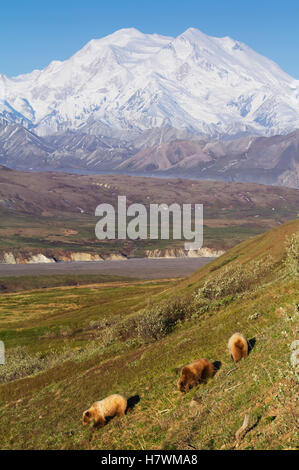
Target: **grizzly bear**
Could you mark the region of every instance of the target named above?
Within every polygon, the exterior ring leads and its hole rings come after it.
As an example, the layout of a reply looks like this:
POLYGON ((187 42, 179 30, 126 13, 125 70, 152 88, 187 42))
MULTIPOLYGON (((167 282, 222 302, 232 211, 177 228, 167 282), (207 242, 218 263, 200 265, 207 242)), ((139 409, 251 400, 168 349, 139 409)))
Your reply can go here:
POLYGON ((179 379, 177 384, 179 389, 182 393, 186 393, 192 388, 202 382, 206 381, 207 378, 211 377, 214 373, 214 365, 207 359, 202 358, 195 361, 183 367, 181 371, 181 375, 179 379))
POLYGON ((84 411, 83 416, 83 425, 85 426, 93 421, 95 426, 104 426, 109 418, 116 416, 122 416, 125 414, 127 407, 127 400, 122 395, 114 394, 107 397, 100 401, 95 402, 88 410, 84 411))
POLYGON ((229 352, 233 361, 235 363, 239 362, 242 358, 246 358, 248 354, 248 345, 247 341, 242 334, 238 333, 234 333, 229 340, 228 345, 229 352))

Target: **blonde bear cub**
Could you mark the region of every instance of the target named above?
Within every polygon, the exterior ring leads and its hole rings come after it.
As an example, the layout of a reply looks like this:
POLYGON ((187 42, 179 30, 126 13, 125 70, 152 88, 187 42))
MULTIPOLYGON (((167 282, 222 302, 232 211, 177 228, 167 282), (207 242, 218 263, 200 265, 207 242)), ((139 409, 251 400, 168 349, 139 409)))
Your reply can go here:
POLYGON ((234 333, 229 340, 228 345, 229 352, 234 362, 235 363, 239 362, 242 358, 246 358, 248 354, 248 345, 247 341, 242 334, 238 333, 234 333))
POLYGON ((208 378, 213 376, 214 372, 214 365, 207 359, 202 358, 195 361, 183 367, 181 371, 181 375, 178 381, 178 388, 182 393, 186 393, 192 388, 196 386, 201 382, 204 382, 208 378))
POLYGON ((122 416, 125 414, 127 407, 127 399, 121 395, 117 394, 114 394, 107 397, 100 401, 93 403, 91 407, 83 413, 83 425, 85 426, 94 420, 94 426, 103 426, 107 423, 107 418, 111 418, 115 416, 122 416))

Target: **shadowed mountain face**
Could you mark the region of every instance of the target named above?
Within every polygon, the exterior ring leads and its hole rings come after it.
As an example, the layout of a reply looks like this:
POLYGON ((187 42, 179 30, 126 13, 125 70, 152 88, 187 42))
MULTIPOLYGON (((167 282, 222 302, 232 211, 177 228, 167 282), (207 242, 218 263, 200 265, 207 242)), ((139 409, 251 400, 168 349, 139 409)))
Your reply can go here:
POLYGON ((245 136, 235 140, 219 141, 211 141, 206 137, 197 137, 190 140, 190 136, 182 134, 174 129, 157 129, 137 135, 133 134, 131 141, 109 136, 98 136, 81 132, 64 132, 45 137, 40 137, 18 124, 11 124, 3 120, 0 126, 0 165, 23 170, 54 170, 103 171, 150 176, 173 176, 221 181, 254 182, 271 185, 299 187, 299 130, 286 135, 280 135, 269 137, 245 136))
POLYGON ((0 123, 0 164, 6 165, 13 167, 23 166, 24 169, 28 169, 31 167, 41 167, 46 165, 47 158, 51 153, 55 151, 55 148, 48 144, 46 141, 20 125, 16 124, 10 124, 3 119, 0 123))
POLYGON ((107 137, 99 137, 78 132, 71 132, 59 133, 52 136, 44 137, 40 137, 18 124, 10 124, 4 120, 0 124, 0 164, 13 168, 25 170, 31 169, 35 170, 52 169, 75 169, 108 170, 112 169, 121 163, 125 159, 136 153, 131 145, 118 139, 107 137))

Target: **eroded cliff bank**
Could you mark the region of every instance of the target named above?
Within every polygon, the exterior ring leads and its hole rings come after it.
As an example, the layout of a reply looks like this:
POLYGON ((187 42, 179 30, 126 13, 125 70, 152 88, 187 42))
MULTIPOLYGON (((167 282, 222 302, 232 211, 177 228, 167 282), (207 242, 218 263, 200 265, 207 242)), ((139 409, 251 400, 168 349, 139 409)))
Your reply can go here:
POLYGON ((106 255, 100 255, 96 253, 80 252, 64 252, 52 254, 53 253, 44 253, 21 252, 12 251, 8 252, 0 252, 0 263, 9 264, 23 264, 46 263, 64 262, 79 261, 91 261, 114 260, 119 260, 126 259, 126 257, 120 253, 114 253, 106 255))
POLYGON ((209 248, 202 248, 199 250, 192 250, 188 251, 181 248, 173 248, 175 249, 155 250, 147 250, 145 253, 145 257, 152 258, 183 258, 188 257, 192 258, 203 257, 218 257, 225 253, 223 250, 217 250, 209 248))
MULTIPOLYGON (((21 251, 14 250, 10 251, 4 251, 0 252, 0 263, 9 264, 23 264, 46 263, 66 262, 77 261, 92 261, 115 260, 124 260, 133 256, 127 256, 119 252, 104 254, 85 252, 65 252, 61 251, 53 253, 47 251, 43 253, 31 251, 21 251)), ((217 257, 222 255, 225 252, 221 250, 216 250, 209 248, 201 248, 200 250, 188 251, 181 248, 159 250, 146 250, 141 257, 154 258, 179 258, 212 257, 217 257)))

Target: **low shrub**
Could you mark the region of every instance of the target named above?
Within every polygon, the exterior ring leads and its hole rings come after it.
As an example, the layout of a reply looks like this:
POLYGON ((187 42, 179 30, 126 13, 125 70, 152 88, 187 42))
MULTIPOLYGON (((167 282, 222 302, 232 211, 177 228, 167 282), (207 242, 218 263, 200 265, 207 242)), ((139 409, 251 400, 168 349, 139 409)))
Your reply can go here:
POLYGON ((299 273, 299 233, 294 233, 292 236, 287 239, 286 244, 286 256, 284 262, 285 266, 290 273, 293 274, 298 275, 299 273))
POLYGON ((18 347, 7 351, 6 356, 6 360, 5 364, 1 365, 0 372, 0 383, 12 381, 26 376, 32 375, 41 371, 48 367, 50 359, 44 355, 40 354, 32 354, 28 353, 24 347, 18 347))
POLYGON ((207 280, 204 284, 196 293, 194 297, 195 304, 204 311, 210 308, 211 301, 216 301, 222 305, 224 297, 228 301, 232 300, 234 296, 247 290, 260 282, 273 267, 273 258, 269 256, 263 259, 251 261, 246 265, 239 265, 232 267, 226 267, 214 277, 207 280))
POLYGON ((190 301, 183 299, 174 299, 174 300, 162 303, 144 311, 136 320, 136 330, 138 337, 145 341, 155 341, 169 334, 177 324, 187 318, 191 318, 192 312, 192 307, 190 301))
POLYGON ((36 374, 51 368, 66 361, 70 361, 79 362, 102 352, 112 338, 104 336, 103 340, 91 341, 83 347, 77 347, 72 349, 66 348, 60 351, 52 350, 46 354, 42 353, 31 353, 24 347, 18 347, 7 350, 5 356, 5 364, 1 365, 0 370, 0 384, 36 374))

